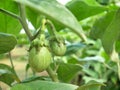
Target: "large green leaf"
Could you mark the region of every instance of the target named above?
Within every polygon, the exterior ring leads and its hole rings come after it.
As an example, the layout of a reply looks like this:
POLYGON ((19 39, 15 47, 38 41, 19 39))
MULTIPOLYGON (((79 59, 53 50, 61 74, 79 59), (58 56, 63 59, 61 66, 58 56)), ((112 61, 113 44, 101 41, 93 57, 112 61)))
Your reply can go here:
POLYGON ((61 63, 57 71, 59 79, 64 82, 70 82, 75 76, 75 75, 79 74, 77 73, 80 72, 82 69, 82 67, 78 65, 73 64, 69 64, 61 63))
POLYGON ((47 81, 32 81, 34 82, 26 83, 21 84, 23 83, 19 84, 17 84, 12 87, 11 90, 74 90, 79 86, 71 85, 72 84, 59 83, 47 81))
POLYGON ((26 7, 27 15, 28 20, 30 21, 36 30, 40 27, 42 19, 42 15, 40 15, 38 11, 31 9, 33 8, 26 7))
POLYGON ((16 38, 12 35, 10 34, 0 33, 0 54, 5 53, 10 51, 14 48, 17 43, 16 38))
POLYGON ((103 35, 107 27, 108 27, 112 20, 116 12, 117 11, 110 11, 112 12, 108 12, 105 16, 103 16, 98 19, 97 19, 92 28, 90 33, 90 37, 96 39, 101 38, 103 35))
POLYGON ((82 29, 80 25, 72 13, 64 6, 60 4, 55 0, 16 0, 16 1, 24 4, 36 10, 40 13, 46 16, 52 20, 55 21, 60 24, 64 26, 69 28, 76 33, 76 34, 85 39, 85 37, 83 33, 82 34, 82 29))
MULTIPOLYGON (((1 11, 0 14, 0 32, 2 32, 14 34, 18 34, 20 31, 22 27, 21 26, 19 22, 19 21, 14 18, 9 16, 10 15, 3 14, 1 11)), ((14 0, 1 0, 0 3, 0 9, 4 9, 15 14, 19 14, 19 12, 17 4, 14 2, 12 1, 14 0)))
POLYGON ((81 20, 86 18, 100 13, 106 10, 107 10, 107 8, 99 5, 97 3, 95 0, 73 0, 67 4, 66 7, 75 15, 78 20, 81 20))
POLYGON ((11 84, 14 82, 15 78, 14 80, 15 75, 11 67, 7 65, 3 64, 0 64, 0 81, 1 81, 11 86, 11 84))
POLYGON ((117 41, 120 34, 120 10, 119 8, 117 12, 116 12, 115 16, 110 24, 107 28, 106 31, 105 31, 103 36, 102 37, 102 43, 105 50, 108 54, 111 54, 113 51, 116 40, 117 41))
POLYGON ((102 90, 100 89, 101 87, 101 86, 105 85, 103 83, 99 83, 95 81, 90 81, 86 84, 81 86, 76 90, 102 90))

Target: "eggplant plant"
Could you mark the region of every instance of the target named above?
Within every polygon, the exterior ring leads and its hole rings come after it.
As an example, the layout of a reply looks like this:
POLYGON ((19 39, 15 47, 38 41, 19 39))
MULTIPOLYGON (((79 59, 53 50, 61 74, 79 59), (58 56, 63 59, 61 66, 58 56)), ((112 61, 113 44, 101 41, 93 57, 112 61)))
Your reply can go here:
MULTIPOLYGON (((1 0, 0 3, 0 57, 7 53, 10 60, 11 66, 6 64, 0 63, 0 81, 8 85, 10 90, 114 90, 120 90, 120 61, 119 57, 120 49, 120 11, 119 0, 72 0, 67 3, 63 5, 57 0, 1 0), (33 73, 32 75, 29 75, 23 79, 17 74, 11 52, 13 49, 21 44, 29 46, 27 50, 28 54, 27 57, 26 70, 26 74, 29 68, 33 73), (44 71, 49 75, 47 76, 41 76, 35 73, 40 73, 44 71), (30 29, 30 25, 27 23, 31 23, 34 29, 30 29), (20 34, 21 30, 24 30, 24 35, 20 34)), ((0 89, 2 87, 0 84, 0 89)))

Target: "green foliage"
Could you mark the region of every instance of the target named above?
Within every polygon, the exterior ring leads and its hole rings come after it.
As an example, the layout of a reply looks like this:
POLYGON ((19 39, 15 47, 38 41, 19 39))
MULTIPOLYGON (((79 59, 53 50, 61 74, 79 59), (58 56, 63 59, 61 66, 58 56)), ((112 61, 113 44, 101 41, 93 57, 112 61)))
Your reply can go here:
POLYGON ((66 7, 58 3, 57 1, 53 0, 54 1, 44 0, 45 1, 41 0, 43 1, 35 0, 37 1, 31 0, 26 1, 22 0, 15 0, 18 2, 23 3, 28 6, 36 10, 40 13, 44 15, 48 18, 50 18, 50 19, 55 21, 63 26, 65 26, 69 28, 77 34, 84 39, 84 37, 82 33, 82 29, 81 27, 74 16, 73 15, 66 7), (61 15, 58 14, 61 13, 61 15))
POLYGON ((32 9, 33 8, 26 7, 27 17, 28 19, 32 24, 36 30, 39 28, 40 28, 42 18, 42 14, 41 16, 40 13, 32 9), (34 17, 33 18, 33 16, 34 16, 34 17))
POLYGON ((15 85, 12 89, 11 87, 11 90, 22 90, 20 89, 24 90, 28 90, 26 89, 31 90, 38 90, 36 89, 41 90, 74 90, 79 86, 68 84, 62 83, 58 83, 47 81, 37 81, 39 80, 28 83, 19 84, 15 85))
POLYGON ((59 79, 64 82, 70 82, 75 76, 76 75, 81 71, 82 67, 78 65, 70 64, 61 63, 59 66, 59 67, 57 71, 59 79))
POLYGON ((119 28, 120 24, 119 21, 120 23, 120 17, 119 19, 120 15, 120 9, 116 12, 115 16, 112 21, 109 25, 108 27, 104 33, 103 37, 102 38, 103 48, 104 46, 105 51, 109 54, 111 54, 113 51, 115 42, 116 42, 120 34, 119 30, 120 32, 120 26, 119 28), (107 38, 106 39, 106 37, 107 37, 107 38))
MULTIPOLYGON (((8 33, 18 35, 16 34, 20 34, 19 33, 22 28, 18 20, 12 17, 10 17, 10 16, 0 12, 0 23, 1 21, 0 28, 0 32, 8 33)), ((0 9, 4 9, 8 11, 17 15, 18 13, 19 15, 19 10, 17 4, 11 0, 6 0, 8 1, 4 0, 1 0, 0 5, 0 9)))
POLYGON ((100 87, 104 84, 93 81, 91 81, 86 84, 78 88, 77 90, 100 90, 100 87))
POLYGON ((100 38, 102 37, 106 29, 111 22, 116 12, 117 11, 111 11, 107 13, 103 16, 96 20, 91 30, 90 35, 91 37, 95 39, 100 38))
POLYGON ((7 65, 3 64, 0 64, 0 81, 1 81, 11 86, 11 85, 15 80, 15 75, 11 67, 7 65))
POLYGON ((5 53, 10 51, 14 48, 17 43, 17 41, 15 37, 13 35, 4 33, 0 33, 0 54, 5 53))
POLYGON ((115 42, 118 40, 119 36, 119 29, 120 31, 119 24, 119 10, 120 12, 119 8, 117 11, 116 9, 113 11, 108 12, 105 16, 103 16, 96 21, 93 26, 90 34, 92 38, 96 39, 99 38, 103 41, 102 42, 104 48, 107 54, 108 53, 109 55, 114 51, 115 47, 114 49, 115 45, 115 42))
POLYGON ((73 0, 67 4, 66 7, 75 15, 78 20, 81 20, 89 17, 100 13, 105 11, 106 9, 107 11, 107 7, 100 6, 95 0, 73 0))
POLYGON ((70 55, 75 53, 80 50, 80 48, 86 47, 85 46, 85 45, 81 43, 74 43, 72 44, 67 46, 67 50, 65 55, 70 55))

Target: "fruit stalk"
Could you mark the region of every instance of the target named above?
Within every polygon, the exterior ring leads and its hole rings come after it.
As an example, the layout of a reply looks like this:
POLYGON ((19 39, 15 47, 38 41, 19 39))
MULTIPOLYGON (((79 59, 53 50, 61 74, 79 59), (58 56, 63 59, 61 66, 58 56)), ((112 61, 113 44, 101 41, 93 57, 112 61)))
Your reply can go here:
POLYGON ((50 34, 52 35, 50 36, 54 36, 57 37, 56 34, 57 36, 57 32, 53 24, 50 20, 46 20, 46 25, 50 34))
POLYGON ((50 76, 51 78, 54 82, 59 82, 57 75, 58 74, 54 71, 53 71, 51 67, 49 66, 46 70, 50 76))

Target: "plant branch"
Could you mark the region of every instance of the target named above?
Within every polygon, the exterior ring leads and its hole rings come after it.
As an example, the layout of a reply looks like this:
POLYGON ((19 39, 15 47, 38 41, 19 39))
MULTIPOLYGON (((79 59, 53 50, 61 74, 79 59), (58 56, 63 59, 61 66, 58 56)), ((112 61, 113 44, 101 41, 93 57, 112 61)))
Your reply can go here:
POLYGON ((20 17, 15 14, 4 9, 1 9, 0 7, 0 12, 1 12, 12 17, 17 19, 20 20, 20 17))
POLYGON ((27 24, 26 20, 25 7, 23 4, 19 4, 20 10, 20 14, 21 20, 20 21, 28 37, 31 42, 33 37, 32 34, 30 32, 30 31, 27 24))
POLYGON ((16 71, 15 71, 13 62, 10 51, 9 53, 10 63, 11 63, 12 69, 16 77, 15 78, 15 79, 19 84, 21 81, 17 75, 16 71))
POLYGON ((54 82, 59 82, 57 75, 57 73, 53 71, 51 67, 49 66, 46 71, 47 71, 50 76, 54 82))
MULTIPOLYGON (((32 40, 32 36, 28 28, 26 21, 24 20, 25 18, 26 17, 22 18, 23 17, 22 14, 23 12, 21 12, 21 17, 13 13, 3 9, 0 9, 0 13, 1 12, 14 18, 19 20, 25 31, 31 42, 32 40)), ((22 11, 22 7, 20 10, 22 11)), ((23 14, 23 15, 24 15, 25 14, 23 14)))
POLYGON ((38 37, 38 36, 41 32, 41 26, 39 29, 32 38, 33 41, 36 37, 38 37))

